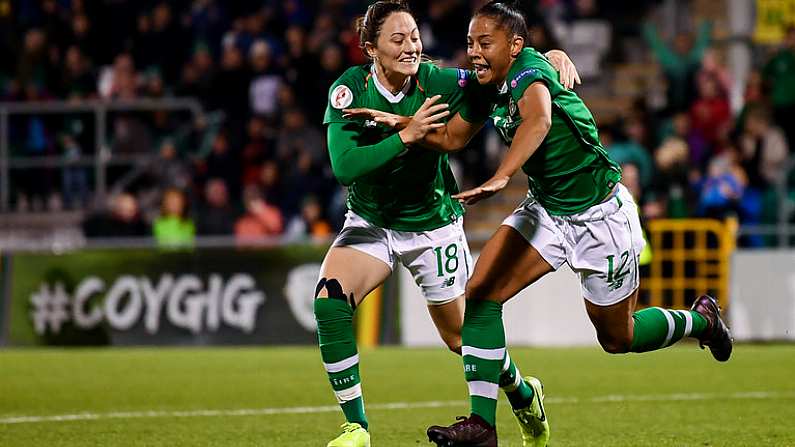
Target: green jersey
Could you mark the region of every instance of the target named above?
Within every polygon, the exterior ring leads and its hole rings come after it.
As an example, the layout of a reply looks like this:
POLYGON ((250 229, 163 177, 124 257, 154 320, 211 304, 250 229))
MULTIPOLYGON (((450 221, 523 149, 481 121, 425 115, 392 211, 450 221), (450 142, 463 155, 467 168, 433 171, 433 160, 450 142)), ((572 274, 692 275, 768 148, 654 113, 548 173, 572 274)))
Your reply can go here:
POLYGON ((342 110, 348 108, 369 108, 404 116, 412 116, 427 98, 438 94, 442 96, 438 103, 449 103, 450 117, 458 113, 468 122, 481 122, 488 118, 488 105, 478 93, 481 89, 472 73, 454 68, 440 68, 430 63, 422 62, 417 73, 396 96, 379 83, 369 64, 350 68, 331 86, 324 121, 328 128, 328 146, 333 171, 340 182, 348 187, 347 207, 375 226, 403 231, 427 231, 447 225, 463 214, 463 207, 450 196, 459 191, 450 168, 447 155, 423 148, 409 149, 402 142, 396 130, 369 120, 342 118, 342 110))
POLYGON ((506 144, 510 145, 517 129, 522 122, 517 104, 528 87, 535 82, 543 82, 549 90, 552 101, 551 127, 540 146, 521 168, 528 175, 530 193, 550 214, 557 215, 575 214, 603 201, 621 178, 621 168, 609 157, 599 141, 596 124, 592 115, 583 102, 574 92, 566 89, 560 84, 558 74, 543 55, 531 48, 525 48, 511 66, 506 82, 502 87, 492 110, 492 118, 497 131, 506 144))

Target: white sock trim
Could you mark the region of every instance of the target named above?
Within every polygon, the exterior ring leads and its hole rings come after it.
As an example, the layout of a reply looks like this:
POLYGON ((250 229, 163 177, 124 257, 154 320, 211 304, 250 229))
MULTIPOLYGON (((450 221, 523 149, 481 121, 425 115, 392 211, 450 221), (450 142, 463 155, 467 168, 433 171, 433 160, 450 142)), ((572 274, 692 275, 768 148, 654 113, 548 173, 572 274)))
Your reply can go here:
POLYGON ((689 311, 682 310, 677 311, 684 317, 685 323, 685 327, 684 332, 682 338, 689 337, 692 331, 693 325, 693 318, 689 311))
POLYGON ((660 347, 666 347, 670 342, 673 336, 675 329, 675 321, 673 317, 670 312, 664 309, 658 308, 662 312, 665 317, 667 321, 668 327, 668 331, 664 342, 660 347))
POLYGON ((464 356, 468 355, 476 357, 481 359, 488 360, 503 360, 506 355, 506 348, 488 349, 484 349, 468 346, 462 346, 462 355, 464 356))
POLYGON ((339 391, 335 391, 335 395, 339 404, 343 403, 348 402, 362 396, 361 384, 359 383, 349 388, 339 391))
POLYGON ((510 366, 511 360, 511 359, 509 354, 506 350, 505 357, 501 371, 501 374, 507 372, 510 366))
POLYGON ((334 363, 324 363, 325 370, 329 373, 335 373, 343 371, 359 363, 359 357, 358 353, 353 356, 334 363))
POLYGON ((472 381, 468 383, 469 392, 470 396, 478 396, 491 399, 496 400, 498 396, 499 389, 498 385, 490 382, 482 381, 472 381))

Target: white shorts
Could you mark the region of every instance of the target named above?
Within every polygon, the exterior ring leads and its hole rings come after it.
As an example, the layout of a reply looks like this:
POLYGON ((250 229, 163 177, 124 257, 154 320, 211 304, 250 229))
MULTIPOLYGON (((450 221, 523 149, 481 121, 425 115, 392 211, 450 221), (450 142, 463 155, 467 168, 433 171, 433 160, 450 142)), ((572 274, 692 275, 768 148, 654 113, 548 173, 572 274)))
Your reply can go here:
POLYGON ((626 299, 639 285, 638 259, 645 245, 636 205, 630 193, 623 185, 619 184, 617 191, 605 202, 595 205, 580 213, 566 216, 552 216, 532 198, 527 199, 502 223, 517 230, 541 255, 556 270, 566 262, 579 276, 584 297, 594 304, 605 307, 626 299))
POLYGON ((464 294, 466 284, 471 272, 472 260, 463 228, 463 219, 460 218, 448 225, 434 230, 418 232, 409 232, 386 229, 371 224, 352 211, 348 211, 344 225, 332 246, 342 246, 354 248, 385 262, 393 271, 397 261, 401 262, 411 273, 429 304, 437 305, 446 303, 464 294))

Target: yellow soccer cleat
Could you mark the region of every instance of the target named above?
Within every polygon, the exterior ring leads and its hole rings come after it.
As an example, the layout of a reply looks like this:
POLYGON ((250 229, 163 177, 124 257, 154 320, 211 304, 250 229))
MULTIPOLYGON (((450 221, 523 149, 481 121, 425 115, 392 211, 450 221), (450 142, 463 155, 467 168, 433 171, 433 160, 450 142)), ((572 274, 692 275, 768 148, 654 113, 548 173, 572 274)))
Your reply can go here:
POLYGON ((357 423, 351 423, 347 422, 340 427, 344 430, 342 434, 327 444, 327 447, 370 447, 370 436, 367 430, 357 423))
POLYGON ((523 442, 523 447, 546 447, 550 436, 550 430, 543 403, 544 396, 543 391, 543 387, 539 379, 528 376, 523 378, 524 382, 533 389, 534 394, 530 405, 524 408, 513 410, 521 429, 523 442))

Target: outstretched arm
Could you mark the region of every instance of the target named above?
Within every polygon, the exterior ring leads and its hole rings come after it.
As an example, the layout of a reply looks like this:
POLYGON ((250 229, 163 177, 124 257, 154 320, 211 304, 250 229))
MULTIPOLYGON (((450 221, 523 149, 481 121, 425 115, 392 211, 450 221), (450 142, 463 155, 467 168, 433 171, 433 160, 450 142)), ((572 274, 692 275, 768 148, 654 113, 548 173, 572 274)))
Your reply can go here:
POLYGON ((441 95, 436 95, 427 99, 408 122, 406 126, 398 132, 372 145, 359 146, 357 141, 360 134, 359 127, 352 123, 333 122, 328 125, 327 139, 332 169, 338 180, 344 185, 349 185, 359 178, 381 167, 407 149, 407 145, 418 143, 427 133, 445 125, 436 121, 448 116, 447 104, 434 104, 440 99, 441 95))
POLYGON ((517 129, 510 147, 493 177, 479 187, 454 195, 453 197, 469 205, 491 196, 503 189, 513 175, 535 152, 540 146, 547 134, 551 125, 551 98, 548 88, 541 82, 534 82, 525 91, 522 97, 518 102, 519 109, 523 122, 517 129))

